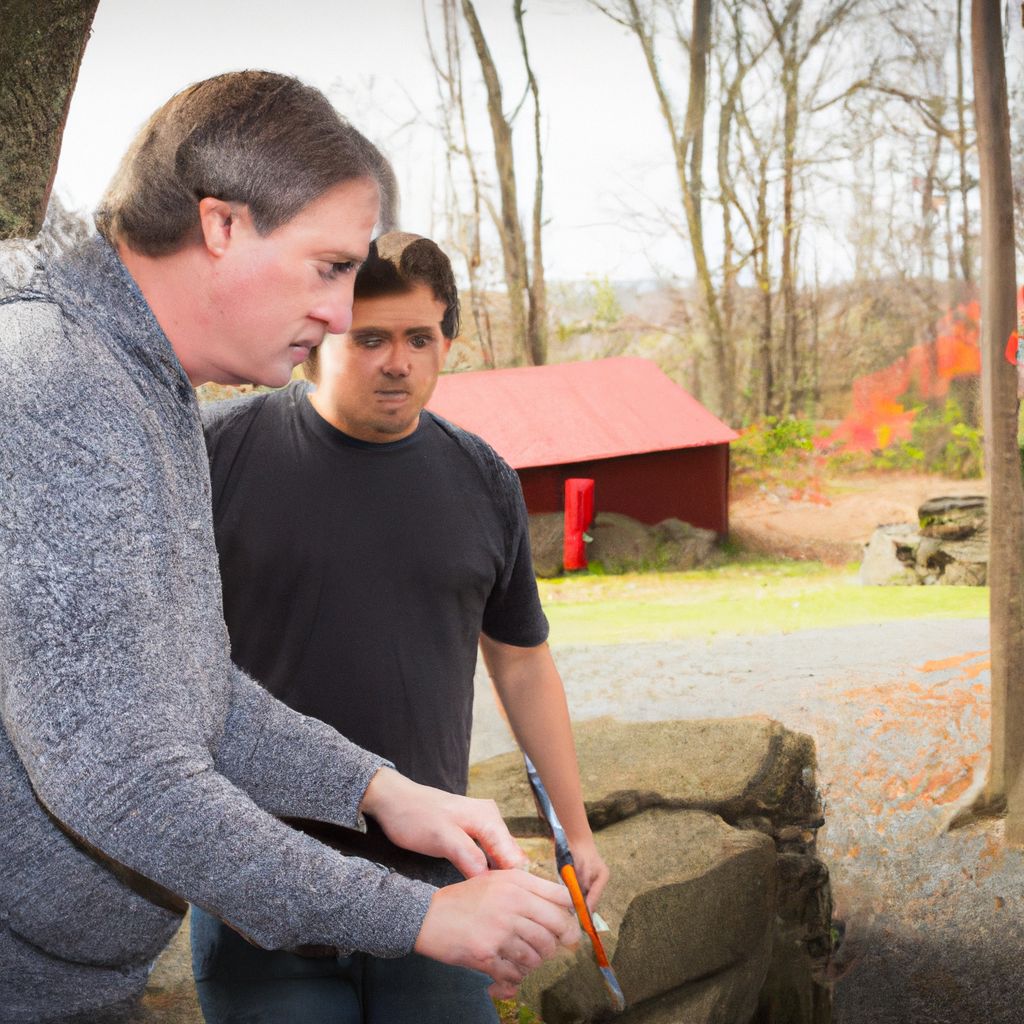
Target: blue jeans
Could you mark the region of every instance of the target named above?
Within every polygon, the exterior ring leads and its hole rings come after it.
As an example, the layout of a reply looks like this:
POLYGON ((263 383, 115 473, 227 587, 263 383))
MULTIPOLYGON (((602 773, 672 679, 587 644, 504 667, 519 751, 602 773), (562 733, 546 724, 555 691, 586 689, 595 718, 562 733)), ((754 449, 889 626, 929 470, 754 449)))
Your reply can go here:
POLYGON ((446 965, 414 953, 395 959, 384 959, 361 953, 338 957, 311 958, 283 951, 269 951, 256 947, 215 918, 194 907, 191 911, 192 960, 198 996, 206 1024, 437 1024, 497 1024, 498 1016, 486 989, 492 980, 477 971, 446 965))

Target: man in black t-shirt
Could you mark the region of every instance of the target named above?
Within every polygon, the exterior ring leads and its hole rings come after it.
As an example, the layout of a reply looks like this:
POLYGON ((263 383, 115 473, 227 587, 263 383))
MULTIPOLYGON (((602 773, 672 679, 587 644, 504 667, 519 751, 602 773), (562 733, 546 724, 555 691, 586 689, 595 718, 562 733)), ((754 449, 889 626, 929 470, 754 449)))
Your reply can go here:
MULTIPOLYGON (((478 644, 514 732, 541 772, 570 840, 588 902, 596 904, 608 874, 586 822, 563 688, 549 648, 530 555, 526 511, 517 476, 485 442, 424 410, 458 327, 458 299, 449 261, 432 241, 396 232, 377 239, 356 279, 352 329, 310 353, 304 381, 275 392, 208 407, 204 412, 226 617, 235 661, 289 706, 331 724, 415 780, 459 794, 466 790, 476 655, 478 644)), ((338 1020, 339 1007, 352 1007, 346 1021, 496 1021, 483 976, 412 955, 393 962, 363 955, 318 959, 256 949, 198 910, 193 915, 193 958, 207 1021, 255 1020, 268 1022, 338 1020)), ((293 823, 328 843, 440 886, 460 880, 452 865, 399 850, 375 829, 363 835, 311 822, 293 823)))

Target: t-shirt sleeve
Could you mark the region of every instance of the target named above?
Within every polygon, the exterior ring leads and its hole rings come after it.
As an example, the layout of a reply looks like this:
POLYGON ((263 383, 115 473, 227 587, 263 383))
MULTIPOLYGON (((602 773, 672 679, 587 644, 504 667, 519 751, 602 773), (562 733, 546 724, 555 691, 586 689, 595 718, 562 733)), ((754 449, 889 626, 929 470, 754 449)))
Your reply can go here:
POLYGON ((498 460, 496 490, 505 512, 503 519, 507 525, 507 564, 485 606, 482 629, 487 636, 499 642, 520 647, 533 647, 545 642, 549 633, 549 625, 541 605, 531 556, 527 509, 517 474, 502 460, 498 460))

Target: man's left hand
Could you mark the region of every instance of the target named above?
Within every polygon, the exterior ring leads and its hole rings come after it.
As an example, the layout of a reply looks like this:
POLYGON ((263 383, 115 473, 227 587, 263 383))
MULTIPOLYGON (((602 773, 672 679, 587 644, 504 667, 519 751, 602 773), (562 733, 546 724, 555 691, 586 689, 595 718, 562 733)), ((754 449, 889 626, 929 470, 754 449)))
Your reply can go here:
POLYGON ((591 833, 586 836, 574 839, 570 837, 569 843, 578 880, 585 895, 588 908, 591 912, 595 910, 610 876, 610 871, 597 848, 591 833))

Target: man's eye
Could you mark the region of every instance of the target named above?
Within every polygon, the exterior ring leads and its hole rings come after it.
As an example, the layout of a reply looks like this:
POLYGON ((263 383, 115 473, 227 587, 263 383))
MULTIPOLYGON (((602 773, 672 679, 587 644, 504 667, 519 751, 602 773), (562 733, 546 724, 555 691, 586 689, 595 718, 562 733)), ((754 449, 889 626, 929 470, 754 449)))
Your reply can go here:
POLYGON ((422 335, 420 336, 413 336, 409 339, 409 343, 415 348, 420 349, 427 347, 434 340, 429 336, 422 335))
POLYGON ((371 348, 379 347, 382 343, 383 339, 377 336, 360 336, 357 340, 358 345, 362 347, 371 348))
POLYGON ((336 262, 328 264, 325 268, 320 271, 322 277, 326 280, 330 281, 342 276, 352 273, 356 268, 356 264, 353 260, 352 261, 336 262))

